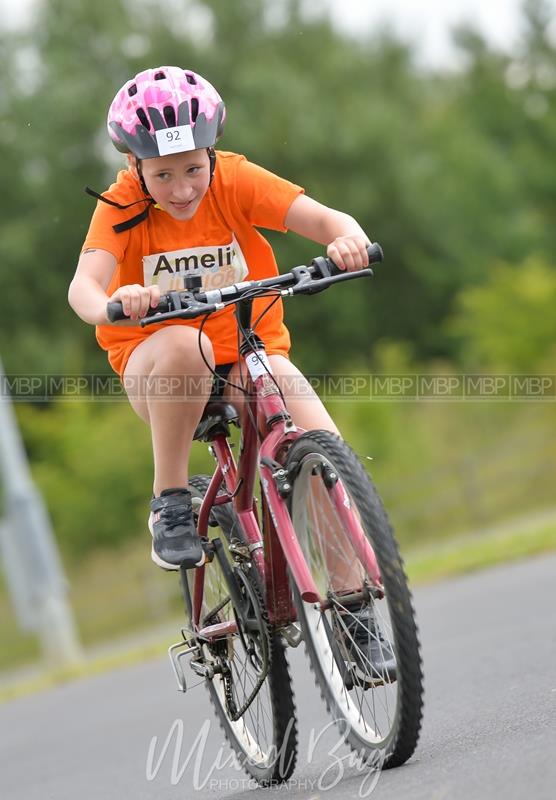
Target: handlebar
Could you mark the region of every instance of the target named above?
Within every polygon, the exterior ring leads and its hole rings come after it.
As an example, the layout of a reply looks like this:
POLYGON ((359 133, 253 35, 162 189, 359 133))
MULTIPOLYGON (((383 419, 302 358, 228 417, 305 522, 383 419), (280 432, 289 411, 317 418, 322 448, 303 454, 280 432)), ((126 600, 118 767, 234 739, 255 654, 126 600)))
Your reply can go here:
MULTIPOLYGON (((254 296, 262 296, 279 292, 284 296, 299 294, 312 294, 322 291, 334 283, 366 277, 372 277, 373 273, 371 267, 351 272, 339 269, 331 259, 319 256, 313 260, 310 266, 297 266, 288 273, 257 281, 246 281, 226 287, 204 291, 176 291, 161 295, 157 308, 150 308, 145 318, 140 320, 141 327, 151 324, 157 324, 166 320, 179 318, 190 319, 210 314, 242 299, 245 295, 254 296)), ((123 313, 122 302, 116 301, 107 303, 107 317, 111 323, 129 318, 123 313)), ((383 250, 377 242, 368 247, 369 265, 381 262, 383 258, 383 250)))

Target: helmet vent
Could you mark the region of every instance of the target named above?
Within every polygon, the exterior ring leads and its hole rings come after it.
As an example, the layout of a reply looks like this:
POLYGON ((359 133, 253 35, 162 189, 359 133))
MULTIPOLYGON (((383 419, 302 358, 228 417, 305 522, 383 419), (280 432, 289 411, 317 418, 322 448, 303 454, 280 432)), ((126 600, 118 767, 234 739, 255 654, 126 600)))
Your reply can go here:
POLYGON ((165 73, 160 71, 161 72, 157 72, 154 76, 154 80, 162 80, 166 79, 166 77, 165 73))
POLYGON ((198 115, 199 107, 199 102, 197 98, 192 98, 191 101, 191 122, 194 124, 196 120, 198 115))
POLYGON ((164 106, 163 112, 164 118, 168 127, 176 127, 176 117, 174 108, 171 106, 164 106))
POLYGON ((139 108, 136 112, 137 116, 139 119, 142 125, 148 130, 150 130, 150 123, 146 113, 144 109, 143 108, 139 108))
POLYGON ((192 85, 197 85, 197 82, 194 75, 186 72, 186 74, 185 72, 187 82, 192 85))
POLYGON ((136 84, 132 84, 128 89, 128 95, 131 97, 137 94, 137 86, 136 84))

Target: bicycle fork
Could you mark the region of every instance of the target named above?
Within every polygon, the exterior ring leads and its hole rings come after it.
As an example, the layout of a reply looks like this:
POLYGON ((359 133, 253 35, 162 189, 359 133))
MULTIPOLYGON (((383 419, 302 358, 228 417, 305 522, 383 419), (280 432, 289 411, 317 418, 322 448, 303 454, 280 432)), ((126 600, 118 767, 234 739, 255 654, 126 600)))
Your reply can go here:
MULTIPOLYGON (((295 475, 287 475, 283 469, 273 469, 272 453, 281 436, 281 432, 277 430, 269 435, 262 447, 259 465, 262 478, 262 483, 270 514, 284 554, 304 602, 319 603, 323 609, 327 606, 326 598, 321 597, 309 570, 300 544, 295 533, 290 516, 284 505, 284 500, 292 490, 295 475)), ((327 465, 323 463, 321 469, 323 481, 339 519, 349 536, 357 556, 369 576, 378 595, 381 595, 381 576, 374 551, 353 511, 349 497, 338 475, 327 465)))

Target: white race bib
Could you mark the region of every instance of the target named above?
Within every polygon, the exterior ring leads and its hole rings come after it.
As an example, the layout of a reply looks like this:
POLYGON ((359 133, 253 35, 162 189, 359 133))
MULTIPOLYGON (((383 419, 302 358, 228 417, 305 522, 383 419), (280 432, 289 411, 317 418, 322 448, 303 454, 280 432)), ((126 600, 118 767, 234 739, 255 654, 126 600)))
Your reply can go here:
POLYGON ((232 236, 232 241, 227 244, 190 248, 169 252, 153 254, 143 257, 144 279, 144 286, 158 285, 162 293, 185 289, 184 279, 188 275, 200 275, 202 279, 202 289, 206 291, 220 288, 237 283, 245 279, 249 272, 247 263, 236 239, 232 236))
POLYGON ((272 373, 271 367, 265 352, 262 350, 255 353, 250 353, 246 356, 245 361, 251 377, 253 381, 266 374, 272 373))

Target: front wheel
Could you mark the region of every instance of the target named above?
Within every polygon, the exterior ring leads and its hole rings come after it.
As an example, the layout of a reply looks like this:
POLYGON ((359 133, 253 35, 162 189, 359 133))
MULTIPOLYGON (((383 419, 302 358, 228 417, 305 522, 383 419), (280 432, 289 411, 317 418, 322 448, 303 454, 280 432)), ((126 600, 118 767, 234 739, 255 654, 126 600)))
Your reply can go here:
POLYGON ((338 436, 325 431, 310 431, 298 438, 290 448, 286 464, 292 485, 289 508, 293 525, 323 603, 304 602, 298 592, 295 599, 307 649, 321 692, 348 745, 366 761, 378 762, 382 768, 398 766, 411 756, 417 744, 422 716, 422 671, 419 644, 411 597, 398 549, 384 509, 372 482, 354 453, 338 436), (369 565, 376 558, 381 578, 371 577, 369 565), (357 531, 363 534, 357 544, 357 531))

